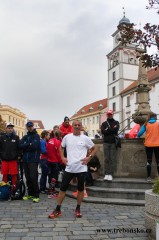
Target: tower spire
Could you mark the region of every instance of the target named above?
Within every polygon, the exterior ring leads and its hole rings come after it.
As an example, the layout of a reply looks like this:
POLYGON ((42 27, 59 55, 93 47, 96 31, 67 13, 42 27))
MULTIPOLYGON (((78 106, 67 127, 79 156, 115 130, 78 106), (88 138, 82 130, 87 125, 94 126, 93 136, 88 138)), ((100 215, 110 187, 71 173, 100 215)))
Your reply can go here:
POLYGON ((125 7, 122 7, 123 11, 123 17, 125 17, 125 7))

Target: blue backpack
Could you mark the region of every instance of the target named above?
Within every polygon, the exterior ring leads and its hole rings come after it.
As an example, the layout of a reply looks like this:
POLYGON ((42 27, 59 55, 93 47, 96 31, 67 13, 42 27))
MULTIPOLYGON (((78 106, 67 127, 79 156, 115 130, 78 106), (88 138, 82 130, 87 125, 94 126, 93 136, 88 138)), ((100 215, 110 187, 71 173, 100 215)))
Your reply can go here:
POLYGON ((10 198, 11 190, 11 186, 7 183, 1 182, 0 185, 0 201, 3 201, 11 199, 10 198))

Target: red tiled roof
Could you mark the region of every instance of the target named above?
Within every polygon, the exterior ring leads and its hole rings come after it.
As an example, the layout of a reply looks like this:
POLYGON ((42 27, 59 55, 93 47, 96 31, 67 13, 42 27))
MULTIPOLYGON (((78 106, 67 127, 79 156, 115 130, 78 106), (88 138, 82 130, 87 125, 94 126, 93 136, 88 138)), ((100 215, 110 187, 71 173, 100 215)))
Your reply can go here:
POLYGON ((152 70, 151 68, 148 72, 148 77, 149 81, 154 80, 158 78, 159 78, 159 69, 158 67, 156 71, 154 68, 152 70))
POLYGON ((123 90, 122 90, 120 94, 126 93, 127 92, 137 87, 138 81, 139 80, 136 80, 127 87, 123 90))
MULTIPOLYGON (((156 71, 154 68, 150 70, 147 72, 148 77, 148 81, 151 82, 151 81, 156 79, 159 78, 159 69, 158 67, 156 71)), ((122 91, 121 91, 120 95, 121 94, 125 93, 137 87, 138 83, 138 80, 136 80, 132 83, 126 88, 122 91)))
POLYGON ((86 114, 91 113, 97 112, 102 110, 106 108, 107 106, 107 98, 104 99, 100 100, 99 100, 90 104, 87 105, 83 107, 75 114, 69 119, 71 119, 75 117, 80 117, 86 114))
POLYGON ((35 128, 40 129, 44 129, 44 126, 41 120, 28 120, 34 123, 32 124, 39 126, 35 128))

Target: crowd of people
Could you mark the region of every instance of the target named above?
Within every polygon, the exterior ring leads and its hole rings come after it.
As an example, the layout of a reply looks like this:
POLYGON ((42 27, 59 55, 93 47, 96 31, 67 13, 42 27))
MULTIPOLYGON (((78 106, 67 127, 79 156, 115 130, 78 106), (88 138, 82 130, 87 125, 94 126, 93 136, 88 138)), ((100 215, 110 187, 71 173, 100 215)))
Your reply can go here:
POLYGON ((35 203, 38 203, 40 199, 39 194, 47 194, 48 198, 57 198, 57 207, 49 216, 49 218, 54 218, 61 214, 60 207, 65 195, 68 186, 72 179, 77 179, 77 206, 75 212, 75 217, 81 217, 80 208, 81 203, 84 196, 84 192, 86 183, 93 184, 93 180, 91 175, 91 171, 97 171, 100 166, 98 161, 98 167, 94 166, 94 168, 90 166, 87 173, 87 163, 95 157, 96 149, 95 145, 92 141, 85 133, 83 130, 82 124, 79 120, 74 121, 72 125, 70 125, 68 117, 65 117, 61 127, 55 125, 51 133, 45 130, 39 135, 34 127, 33 123, 29 121, 26 123, 27 133, 22 139, 19 139, 14 130, 14 126, 11 122, 6 124, 6 131, 0 138, 0 150, 1 166, 2 182, 7 183, 10 177, 12 188, 12 192, 16 187, 17 181, 17 177, 19 173, 18 158, 23 164, 23 169, 25 176, 27 189, 27 193, 22 199, 26 201, 30 199, 35 203), (59 183, 58 181, 60 172, 62 175, 62 181, 60 184, 60 190, 58 193, 55 189, 59 188, 59 183), (40 180, 39 177, 39 166, 41 170, 40 180))
MULTIPOLYGON (((97 171, 101 167, 100 162, 96 154, 96 147, 92 140, 87 135, 83 128, 82 124, 80 120, 74 120, 72 125, 70 125, 68 117, 65 117, 61 126, 55 125, 51 133, 45 130, 39 136, 32 122, 26 122, 27 133, 21 140, 15 133, 13 123, 7 123, 6 128, 6 132, 0 138, 0 157, 2 161, 1 167, 2 179, 3 182, 7 183, 10 176, 12 184, 12 192, 16 187, 18 172, 18 160, 23 163, 23 168, 26 180, 27 193, 22 199, 26 201, 30 199, 35 203, 39 203, 39 194, 47 194, 48 198, 57 198, 57 206, 49 216, 50 219, 61 216, 61 206, 66 194, 66 191, 71 181, 75 178, 77 183, 77 190, 76 194, 77 200, 77 205, 74 213, 76 217, 82 217, 80 208, 84 195, 86 185, 92 185, 93 183, 92 173, 97 171), (59 175, 61 176, 62 173, 62 180, 59 187, 59 175), (40 182, 39 180, 39 165, 40 167, 41 171, 40 182), (59 191, 56 190, 60 187, 59 191)), ((113 180, 114 167, 116 159, 117 149, 115 142, 115 138, 118 134, 119 126, 119 122, 114 119, 112 110, 107 110, 107 120, 101 124, 101 131, 103 140, 104 162, 104 169, 105 173, 104 180, 109 181, 113 180)), ((159 132, 159 124, 157 120, 156 114, 151 114, 146 122, 141 128, 138 134, 138 138, 144 133, 146 133, 145 140, 145 147, 147 158, 147 174, 148 180, 150 182, 152 157, 153 151, 155 155, 158 173, 159 171, 159 142, 158 138, 159 132)))

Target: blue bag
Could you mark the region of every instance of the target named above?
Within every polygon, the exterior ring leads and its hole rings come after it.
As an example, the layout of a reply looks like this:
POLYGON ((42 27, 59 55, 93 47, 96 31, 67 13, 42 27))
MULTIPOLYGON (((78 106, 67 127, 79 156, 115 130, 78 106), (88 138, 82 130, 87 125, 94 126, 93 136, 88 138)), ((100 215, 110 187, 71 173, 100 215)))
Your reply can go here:
POLYGON ((11 192, 11 186, 9 184, 5 183, 1 182, 3 183, 0 183, 0 201, 2 201, 9 200, 11 192))

